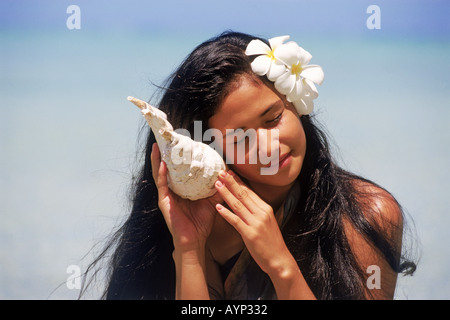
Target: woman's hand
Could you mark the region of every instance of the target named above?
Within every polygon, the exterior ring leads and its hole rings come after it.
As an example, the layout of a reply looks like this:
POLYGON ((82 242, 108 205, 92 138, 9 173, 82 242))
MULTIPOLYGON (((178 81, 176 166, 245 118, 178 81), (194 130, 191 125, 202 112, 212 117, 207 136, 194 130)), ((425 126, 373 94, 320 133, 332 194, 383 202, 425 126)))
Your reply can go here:
POLYGON ((184 199, 175 194, 168 188, 167 177, 167 168, 165 163, 161 159, 159 148, 155 142, 152 147, 151 161, 153 177, 155 181, 158 191, 158 204, 173 238, 175 249, 180 249, 183 251, 190 250, 194 250, 204 246, 208 237, 211 232, 214 220, 216 214, 215 205, 222 200, 218 193, 209 198, 195 201, 184 199))
POLYGON ((226 208, 220 204, 215 205, 217 210, 225 220, 229 222, 240 234, 250 254, 263 271, 267 273, 271 279, 277 294, 278 299, 316 299, 305 280, 295 260, 289 251, 285 243, 271 206, 266 203, 255 193, 242 182, 237 175, 230 171, 228 173, 223 171, 219 175, 219 179, 216 183, 216 187, 222 197, 233 212, 226 208))
POLYGON ((167 168, 165 163, 161 159, 159 148, 155 142, 152 147, 151 161, 153 178, 155 181, 158 191, 158 205, 163 215, 168 228, 172 235, 174 247, 173 257, 176 271, 176 299, 210 299, 206 278, 206 241, 211 232, 213 226, 216 213, 215 206, 216 202, 222 201, 220 194, 217 193, 212 197, 195 201, 184 199, 175 194, 168 188, 167 177, 167 168))
POLYGON ((249 252, 255 261, 265 273, 271 274, 278 271, 279 267, 285 265, 286 261, 294 259, 293 258, 286 246, 278 224, 275 217, 272 207, 262 200, 259 196, 243 183, 241 179, 231 171, 227 172, 223 171, 219 174, 219 179, 216 183, 216 188, 231 210, 231 211, 220 204, 215 205, 217 210, 225 220, 233 226, 240 234, 249 252))

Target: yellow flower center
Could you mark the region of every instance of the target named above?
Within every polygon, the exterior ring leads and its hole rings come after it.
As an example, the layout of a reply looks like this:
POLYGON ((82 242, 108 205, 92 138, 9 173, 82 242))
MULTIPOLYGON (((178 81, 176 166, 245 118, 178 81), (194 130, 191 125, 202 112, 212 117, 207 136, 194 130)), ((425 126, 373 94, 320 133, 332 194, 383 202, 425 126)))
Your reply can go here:
POLYGON ((294 75, 300 75, 300 74, 302 71, 303 70, 299 62, 298 64, 292 65, 291 69, 291 73, 294 75))
POLYGON ((267 53, 267 55, 271 60, 275 60, 274 51, 275 50, 271 50, 271 51, 267 53))

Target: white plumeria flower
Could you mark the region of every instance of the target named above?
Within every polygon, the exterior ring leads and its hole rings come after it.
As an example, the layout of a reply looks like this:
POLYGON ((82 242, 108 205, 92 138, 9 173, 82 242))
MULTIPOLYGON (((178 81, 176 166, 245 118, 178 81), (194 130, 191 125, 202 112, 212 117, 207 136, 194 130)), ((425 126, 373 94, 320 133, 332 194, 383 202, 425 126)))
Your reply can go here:
POLYGON ((251 64, 252 69, 257 75, 262 76, 267 75, 267 77, 270 81, 274 81, 280 76, 286 72, 286 65, 282 62, 278 61, 275 56, 275 52, 278 47, 282 46, 283 42, 289 39, 289 36, 279 36, 268 40, 270 45, 270 47, 265 43, 258 39, 252 40, 248 45, 246 49, 245 54, 249 56, 254 55, 260 55, 255 58, 251 64))
POLYGON ((276 60, 280 61, 287 66, 287 70, 275 80, 275 87, 278 91, 286 96, 288 101, 293 103, 297 111, 301 115, 305 115, 310 113, 313 109, 314 105, 313 100, 318 97, 318 92, 314 84, 322 84, 324 77, 323 69, 317 65, 308 65, 312 57, 311 54, 299 46, 294 42, 289 42, 278 47, 274 54, 276 60))

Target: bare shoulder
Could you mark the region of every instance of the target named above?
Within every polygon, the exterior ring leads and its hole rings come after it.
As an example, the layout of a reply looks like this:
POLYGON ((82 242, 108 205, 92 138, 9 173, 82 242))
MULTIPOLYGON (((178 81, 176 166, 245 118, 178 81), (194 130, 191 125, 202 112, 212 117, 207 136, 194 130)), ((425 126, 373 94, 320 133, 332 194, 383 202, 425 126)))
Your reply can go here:
POLYGON ((401 207, 395 198, 386 190, 370 182, 358 179, 354 179, 352 182, 356 190, 358 191, 357 200, 364 205, 367 210, 364 210, 365 218, 369 220, 369 222, 373 223, 386 231, 390 231, 389 233, 401 230, 403 223, 403 215, 401 207))
MULTIPOLYGON (((384 189, 372 183, 362 180, 353 180, 356 191, 356 200, 362 205, 364 217, 378 234, 386 240, 392 251, 397 253, 401 251, 402 235, 403 231, 402 226, 403 220, 401 207, 392 195, 384 189)), ((362 270, 369 270, 375 266, 379 270, 380 276, 380 285, 374 289, 368 285, 366 288, 367 297, 374 299, 393 299, 397 276, 397 272, 393 270, 390 263, 386 260, 386 256, 380 251, 379 244, 373 243, 357 229, 353 223, 344 218, 344 227, 348 242, 351 249, 362 270)))

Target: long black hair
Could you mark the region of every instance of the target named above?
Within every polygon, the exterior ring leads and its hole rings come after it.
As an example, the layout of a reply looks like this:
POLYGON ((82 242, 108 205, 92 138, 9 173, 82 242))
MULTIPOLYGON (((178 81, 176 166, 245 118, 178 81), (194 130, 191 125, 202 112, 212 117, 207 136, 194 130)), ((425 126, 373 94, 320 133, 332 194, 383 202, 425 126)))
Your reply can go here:
MULTIPOLYGON (((332 157, 326 136, 311 116, 302 116, 301 121, 306 134, 307 149, 301 172, 298 178, 300 185, 300 200, 293 216, 291 226, 284 236, 288 247, 297 261, 308 284, 318 299, 361 299, 365 297, 363 275, 349 246, 344 230, 344 220, 348 221, 370 243, 377 249, 395 272, 414 272, 415 263, 401 259, 401 253, 393 240, 386 236, 383 230, 367 218, 367 210, 373 210, 362 199, 367 195, 355 185, 354 180, 374 184, 339 167, 332 157)), ((173 248, 172 239, 158 206, 157 191, 151 172, 150 155, 155 138, 148 128, 147 140, 143 148, 143 162, 136 177, 132 180, 131 197, 131 211, 127 219, 113 235, 105 248, 87 271, 92 272, 100 260, 108 258, 107 284, 103 295, 104 299, 175 299, 175 269, 172 256, 173 248)), ((243 75, 259 79, 268 85, 272 85, 252 72, 249 57, 243 53, 249 42, 257 37, 235 32, 226 32, 199 45, 170 77, 164 87, 158 107, 168 115, 168 119, 175 127, 188 129, 193 135, 193 121, 202 121, 204 131, 208 128, 208 121, 231 89, 230 84, 243 75)))

